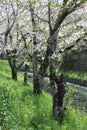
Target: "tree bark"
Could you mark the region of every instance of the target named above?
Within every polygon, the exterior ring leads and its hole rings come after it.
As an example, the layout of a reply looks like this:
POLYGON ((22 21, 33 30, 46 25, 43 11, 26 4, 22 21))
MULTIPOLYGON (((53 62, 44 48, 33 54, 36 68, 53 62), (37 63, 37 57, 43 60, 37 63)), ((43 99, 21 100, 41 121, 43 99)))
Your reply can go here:
POLYGON ((12 73, 12 79, 16 81, 17 81, 17 69, 15 67, 11 67, 12 73))
POLYGON ((27 84, 28 80, 28 73, 29 65, 25 64, 25 68, 24 79, 24 83, 27 84))
POLYGON ((52 37, 50 41, 49 39, 50 51, 50 84, 52 89, 53 87, 53 93, 52 91, 53 99, 53 117, 57 120, 61 120, 63 116, 64 110, 63 104, 63 100, 65 92, 65 85, 63 79, 64 81, 63 76, 64 75, 59 76, 57 75, 56 70, 57 69, 56 66, 56 62, 55 57, 57 42, 57 38, 58 30, 53 37, 53 40, 52 37))
POLYGON ((63 80, 62 75, 59 77, 55 74, 51 75, 51 79, 50 77, 51 81, 51 87, 55 89, 52 89, 55 91, 52 92, 53 100, 53 117, 57 120, 58 120, 62 121, 64 113, 64 109, 63 102, 64 95, 66 91, 65 90, 65 85, 63 80))
POLYGON ((34 84, 32 85, 34 85, 33 92, 36 94, 41 94, 42 92, 42 87, 40 83, 40 76, 38 72, 38 62, 37 64, 38 61, 37 56, 37 52, 34 52, 33 57, 33 80, 34 84))
POLYGON ((12 75, 12 79, 16 81, 17 79, 17 73, 16 60, 15 54, 13 54, 15 55, 11 54, 15 52, 16 53, 14 49, 13 51, 7 50, 7 56, 9 64, 11 68, 12 75))

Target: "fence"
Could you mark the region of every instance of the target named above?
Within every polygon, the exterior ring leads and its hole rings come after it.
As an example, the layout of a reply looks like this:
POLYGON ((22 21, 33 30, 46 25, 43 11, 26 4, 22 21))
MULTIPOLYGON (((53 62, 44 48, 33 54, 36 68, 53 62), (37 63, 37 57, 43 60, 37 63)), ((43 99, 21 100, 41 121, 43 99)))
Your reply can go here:
POLYGON ((62 69, 66 71, 67 70, 81 71, 87 71, 87 50, 81 50, 83 51, 79 51, 73 52, 69 55, 66 54, 63 58, 63 62, 61 66, 62 69))

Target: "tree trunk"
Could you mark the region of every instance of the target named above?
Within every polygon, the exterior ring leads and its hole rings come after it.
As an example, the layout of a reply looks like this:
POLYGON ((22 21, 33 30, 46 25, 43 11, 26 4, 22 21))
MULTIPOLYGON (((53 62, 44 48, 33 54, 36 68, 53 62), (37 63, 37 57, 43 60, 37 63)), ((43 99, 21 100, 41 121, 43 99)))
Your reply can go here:
POLYGON ((41 94, 42 92, 42 85, 41 87, 39 76, 35 77, 34 78, 34 90, 33 90, 35 94, 41 94))
POLYGON ((63 104, 63 100, 65 92, 65 87, 63 79, 63 75, 59 76, 56 74, 56 64, 55 66, 56 63, 55 56, 54 56, 56 51, 57 41, 57 33, 56 31, 56 36, 55 34, 53 38, 50 42, 50 84, 52 89, 53 87, 53 93, 52 91, 53 99, 53 117, 57 120, 61 120, 63 116, 64 109, 63 104))
POLYGON ((33 79, 34 83, 33 81, 34 88, 33 86, 33 92, 36 94, 41 94, 42 93, 42 89, 41 82, 40 83, 41 76, 38 72, 38 66, 37 68, 38 65, 37 60, 38 62, 37 57, 37 52, 34 52, 33 59, 33 79))
POLYGON ((55 89, 54 90, 52 94, 53 98, 53 117, 57 120, 58 120, 62 121, 64 113, 63 98, 64 98, 65 90, 65 85, 63 80, 63 76, 62 75, 58 77, 56 74, 53 74, 53 76, 52 74, 50 78, 51 82, 51 87, 55 89))
POLYGON ((25 64, 25 68, 24 79, 24 83, 27 84, 28 80, 28 73, 29 65, 25 64))
POLYGON ((13 50, 13 52, 9 50, 5 50, 7 51, 7 56, 9 64, 11 68, 12 74, 12 79, 16 81, 17 79, 17 73, 16 60, 15 53, 13 56, 12 53, 16 50, 13 50))
MULTIPOLYGON (((38 70, 38 66, 37 68, 38 65, 37 60, 38 62, 37 57, 37 51, 35 50, 33 54, 33 83, 34 87, 33 88, 33 92, 36 94, 41 94, 42 92, 42 87, 40 83, 40 76, 38 70)), ((32 26, 33 29, 31 30, 34 32, 36 32, 37 26, 35 25, 37 25, 36 22, 34 12, 35 11, 32 5, 32 2, 30 2, 30 10, 31 14, 32 26)), ((36 44, 38 44, 36 38, 36 33, 33 35, 33 41, 34 49, 36 49, 36 44)))
POLYGON ((14 67, 11 68, 12 72, 12 79, 16 81, 17 81, 17 69, 14 67))
POLYGON ((52 93, 53 99, 53 117, 57 120, 58 120, 62 121, 64 112, 63 101, 64 96, 65 92, 65 84, 63 80, 63 76, 62 73, 59 77, 56 73, 55 62, 55 60, 51 59, 50 68, 50 84, 52 89, 53 89, 52 93))

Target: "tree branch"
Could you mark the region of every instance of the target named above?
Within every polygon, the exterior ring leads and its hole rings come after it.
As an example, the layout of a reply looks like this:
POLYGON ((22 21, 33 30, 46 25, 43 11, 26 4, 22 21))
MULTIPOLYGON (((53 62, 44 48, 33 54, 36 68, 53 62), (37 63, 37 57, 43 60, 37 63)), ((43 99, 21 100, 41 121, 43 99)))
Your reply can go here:
MULTIPOLYGON (((28 48, 26 43, 26 39, 21 30, 20 31, 21 35, 24 42, 24 46, 27 50, 28 48)), ((32 56, 28 51, 28 54, 32 60, 32 56)))
POLYGON ((42 18, 36 14, 34 12, 34 15, 42 21, 46 22, 47 24, 48 22, 48 21, 42 18))
POLYGON ((48 0, 48 22, 50 31, 50 33, 52 29, 51 22, 51 11, 50 4, 50 0, 48 0))
POLYGON ((76 7, 81 7, 81 5, 85 2, 81 2, 77 4, 70 7, 68 7, 68 6, 62 9, 60 13, 59 13, 57 17, 56 22, 52 31, 53 34, 56 30, 57 31, 61 24, 64 20, 66 17, 67 16, 73 12, 78 8, 76 7))
POLYGON ((63 6, 65 6, 67 4, 68 0, 63 0, 63 6))

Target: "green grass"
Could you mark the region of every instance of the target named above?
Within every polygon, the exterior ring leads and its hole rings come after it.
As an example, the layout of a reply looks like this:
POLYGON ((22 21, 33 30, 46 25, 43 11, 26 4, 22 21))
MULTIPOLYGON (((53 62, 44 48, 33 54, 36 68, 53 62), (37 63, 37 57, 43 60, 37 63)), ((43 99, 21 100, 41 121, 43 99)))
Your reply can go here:
POLYGON ((50 94, 43 92, 43 94, 39 95, 34 95, 32 90, 33 88, 32 83, 28 83, 28 86, 24 85, 23 80, 23 76, 20 74, 17 82, 12 80, 11 77, 11 72, 9 67, 7 61, 0 61, 0 130, 87 130, 87 116, 84 112, 80 112, 77 110, 76 110, 69 105, 70 100, 68 99, 70 98, 69 96, 72 91, 69 91, 66 95, 66 97, 67 101, 65 102, 67 107, 67 110, 66 110, 63 124, 60 126, 58 122, 54 120, 53 116, 52 115, 52 98, 50 94))
POLYGON ((65 75, 66 76, 69 78, 75 79, 83 81, 87 81, 87 72, 82 72, 70 71, 64 71, 66 72, 60 71, 63 72, 65 75))

